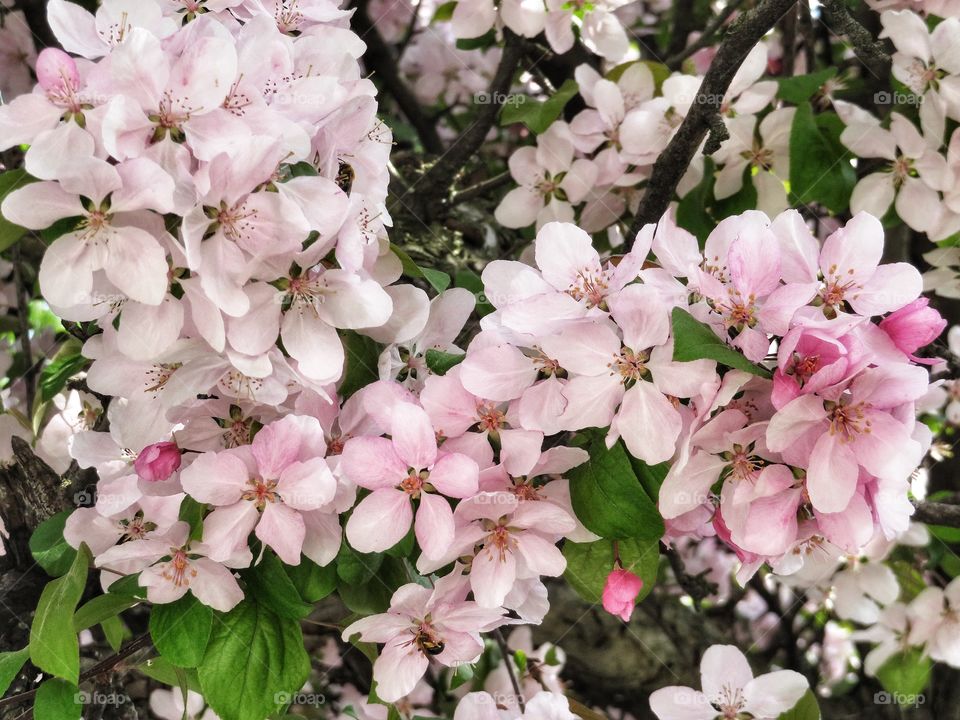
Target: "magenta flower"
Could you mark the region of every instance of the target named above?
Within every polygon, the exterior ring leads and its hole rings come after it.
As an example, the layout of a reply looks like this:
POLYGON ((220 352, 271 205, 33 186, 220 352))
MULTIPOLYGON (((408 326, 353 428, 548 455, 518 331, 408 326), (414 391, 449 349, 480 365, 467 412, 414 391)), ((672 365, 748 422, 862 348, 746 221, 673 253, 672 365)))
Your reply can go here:
POLYGON ((605 610, 621 619, 625 622, 629 621, 634 609, 636 598, 643 586, 643 580, 625 568, 618 567, 613 569, 607 576, 602 595, 602 603, 605 610))
POLYGON ((142 479, 149 482, 157 482, 165 480, 171 476, 181 466, 181 451, 175 442, 160 442, 145 447, 137 456, 134 466, 138 476, 142 479))

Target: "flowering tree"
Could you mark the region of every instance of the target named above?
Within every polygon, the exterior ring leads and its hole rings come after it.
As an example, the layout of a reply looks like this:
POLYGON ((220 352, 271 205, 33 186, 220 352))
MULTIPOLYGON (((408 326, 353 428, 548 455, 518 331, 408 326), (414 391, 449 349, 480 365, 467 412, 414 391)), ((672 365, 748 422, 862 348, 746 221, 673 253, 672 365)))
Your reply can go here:
POLYGON ((821 717, 960 718, 960 490, 950 461, 960 410, 960 328, 947 330, 960 290, 960 3, 953 0, 708 1, 410 0, 0 0, 0 239, 3 317, 0 435, 0 717, 193 719, 524 720, 815 720, 821 717))

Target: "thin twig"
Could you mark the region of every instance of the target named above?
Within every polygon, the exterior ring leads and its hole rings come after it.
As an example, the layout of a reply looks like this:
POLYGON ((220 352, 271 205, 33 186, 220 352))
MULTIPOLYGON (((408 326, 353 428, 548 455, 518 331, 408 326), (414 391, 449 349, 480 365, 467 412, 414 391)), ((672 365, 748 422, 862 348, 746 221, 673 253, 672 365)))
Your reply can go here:
POLYGON ((918 522, 949 527, 960 528, 960 505, 951 504, 939 502, 917 502, 915 505, 915 511, 912 519, 918 522))
POLYGON ((830 20, 835 26, 834 31, 845 36, 852 46, 858 58, 867 65, 875 61, 889 62, 890 57, 884 48, 883 43, 876 41, 871 33, 851 15, 843 0, 823 0, 823 9, 830 20))
POLYGON ((511 654, 506 641, 499 627, 493 634, 495 639, 499 647, 516 696, 517 702, 521 712, 525 712, 525 702, 517 676, 510 659, 511 654))
POLYGON ((764 0, 751 11, 738 18, 719 47, 716 55, 681 126, 655 164, 645 192, 626 238, 626 246, 630 247, 643 225, 659 221, 674 196, 676 188, 689 166, 697 149, 710 130, 711 134, 704 151, 709 154, 717 149, 722 138, 720 110, 723 100, 736 73, 752 49, 762 38, 795 4, 797 0, 764 0))
MULTIPOLYGON (((132 641, 125 647, 115 654, 107 658, 80 674, 78 684, 99 676, 113 669, 135 653, 151 646, 151 639, 149 634, 145 633, 132 641)), ((38 688, 35 688, 0 700, 0 711, 20 705, 30 700, 36 695, 38 688)))
POLYGON ((510 171, 505 171, 501 173, 462 190, 454 193, 450 200, 450 205, 453 205, 471 200, 477 197, 481 197, 485 195, 490 191, 510 182, 512 178, 510 171))

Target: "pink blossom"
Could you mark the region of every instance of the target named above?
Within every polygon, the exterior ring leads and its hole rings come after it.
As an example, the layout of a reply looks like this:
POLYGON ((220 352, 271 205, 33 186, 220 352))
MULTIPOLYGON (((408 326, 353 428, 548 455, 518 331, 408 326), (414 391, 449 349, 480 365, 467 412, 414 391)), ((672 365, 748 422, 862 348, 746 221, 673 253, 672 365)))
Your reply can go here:
POLYGON ((149 482, 164 481, 181 466, 181 451, 175 442, 161 442, 146 447, 138 454, 134 465, 137 473, 140 478, 149 482))
POLYGON ((917 350, 933 342, 946 329, 947 321, 934 309, 929 307, 929 298, 922 297, 885 317, 879 325, 887 334, 898 348, 917 362, 932 364, 935 359, 919 359, 913 355, 917 350))
POLYGON ((618 567, 613 569, 607 576, 602 595, 602 603, 605 610, 621 619, 628 623, 635 607, 636 598, 643 586, 643 580, 625 568, 618 567))

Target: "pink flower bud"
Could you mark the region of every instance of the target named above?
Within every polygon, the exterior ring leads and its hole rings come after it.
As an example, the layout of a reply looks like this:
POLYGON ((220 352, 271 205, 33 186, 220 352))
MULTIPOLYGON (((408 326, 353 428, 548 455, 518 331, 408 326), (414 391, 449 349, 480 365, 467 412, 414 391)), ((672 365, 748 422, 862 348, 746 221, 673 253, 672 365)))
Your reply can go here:
POLYGON ((181 466, 181 452, 175 442, 160 442, 145 447, 139 454, 134 464, 135 470, 140 478, 149 482, 157 482, 165 480, 181 466))
POLYGON ((927 345, 939 336, 947 325, 946 320, 942 318, 938 311, 929 307, 929 298, 922 297, 894 312, 880 322, 880 326, 900 350, 907 354, 912 356, 915 351, 927 345))
POLYGON ((67 92, 76 90, 79 86, 79 74, 74 59, 62 50, 55 48, 46 48, 40 52, 37 58, 35 69, 40 86, 48 92, 67 92))
POLYGON ((602 595, 602 603, 605 610, 610 613, 621 618, 625 622, 629 621, 635 606, 635 600, 643 586, 643 581, 637 576, 624 568, 614 568, 607 577, 602 595))

